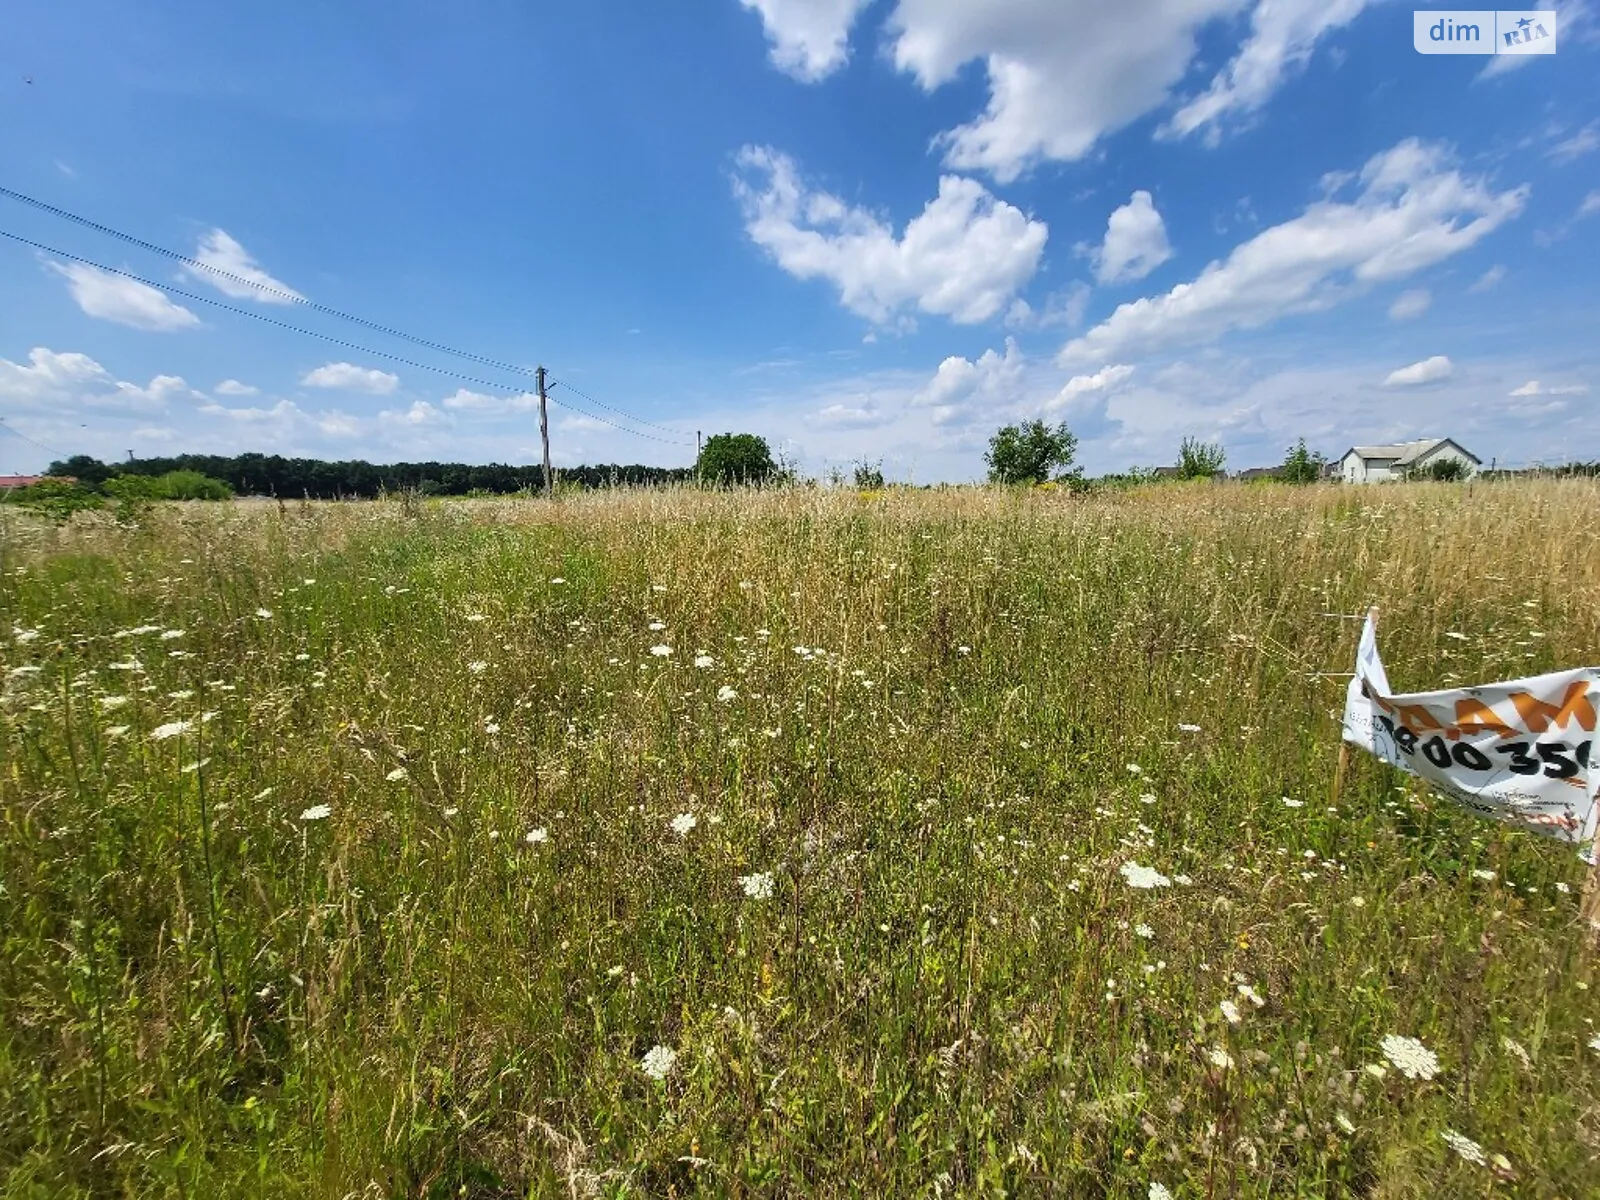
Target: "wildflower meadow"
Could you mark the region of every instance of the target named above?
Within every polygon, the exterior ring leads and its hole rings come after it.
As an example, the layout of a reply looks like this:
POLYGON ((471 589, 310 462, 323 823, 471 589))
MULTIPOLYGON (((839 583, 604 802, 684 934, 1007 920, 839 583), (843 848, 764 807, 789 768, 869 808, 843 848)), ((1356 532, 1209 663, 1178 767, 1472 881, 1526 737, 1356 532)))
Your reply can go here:
POLYGON ((1171 486, 1100 495, 992 489, 599 492, 547 500, 170 504, 55 523, 0 510, 0 1196, 643 1196, 1584 1197, 1600 1194, 1600 980, 1577 915, 1586 869, 1572 848, 1480 820, 1359 755, 1335 795, 1340 712, 1361 612, 1379 605, 1390 677, 1409 691, 1509 678, 1600 660, 1600 486, 1572 481, 1383 487, 1171 486))

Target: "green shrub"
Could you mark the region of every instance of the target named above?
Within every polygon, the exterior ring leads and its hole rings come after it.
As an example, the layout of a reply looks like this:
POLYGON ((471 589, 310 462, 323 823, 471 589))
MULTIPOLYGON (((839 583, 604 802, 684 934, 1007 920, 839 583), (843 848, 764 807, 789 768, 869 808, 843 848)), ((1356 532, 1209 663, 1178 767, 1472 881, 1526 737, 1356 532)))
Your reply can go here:
POLYGON ((216 501, 231 499, 233 493, 231 487, 224 482, 192 470, 175 470, 156 477, 155 481, 161 498, 173 500, 193 500, 216 501))
POLYGON ((233 497, 232 489, 225 483, 191 470, 176 470, 157 476, 123 474, 107 480, 100 486, 105 494, 120 502, 135 503, 162 500, 225 500, 233 497))
POLYGON ((1181 479, 1212 479, 1222 471, 1225 461, 1225 453, 1221 444, 1204 442, 1194 438, 1185 438, 1181 444, 1178 471, 1181 479))
POLYGON ((1442 458, 1434 461, 1419 471, 1413 473, 1411 477, 1420 480, 1434 482, 1458 482, 1464 479, 1467 473, 1465 465, 1461 460, 1452 458, 1442 458))
POLYGON ((1 493, 4 502, 14 504, 56 520, 67 520, 78 512, 98 509, 104 507, 104 499, 92 488, 76 482, 46 478, 35 484, 1 493))

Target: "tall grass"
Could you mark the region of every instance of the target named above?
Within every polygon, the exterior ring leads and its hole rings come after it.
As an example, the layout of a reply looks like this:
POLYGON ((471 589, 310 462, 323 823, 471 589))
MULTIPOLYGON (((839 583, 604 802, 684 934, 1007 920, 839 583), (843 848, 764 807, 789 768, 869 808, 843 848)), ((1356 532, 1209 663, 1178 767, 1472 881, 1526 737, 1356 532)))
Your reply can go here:
POLYGON ((771 1195, 1580 1196, 1600 1193, 1596 976, 1575 923, 1583 866, 1568 849, 1460 814, 1374 762, 1359 762, 1336 805, 1330 795, 1342 690, 1358 613, 1378 603, 1390 676, 1405 690, 1527 674, 1600 659, 1600 488, 1576 482, 1486 487, 1156 489, 1104 499, 989 493, 612 494, 561 502, 162 507, 131 527, 89 517, 57 528, 6 515, 0 551, 0 653, 5 664, 0 823, 0 1195, 771 1195), (1387 1035, 1418 1038, 1440 1064, 1433 1079, 1407 1078, 1381 1049, 1387 1035))

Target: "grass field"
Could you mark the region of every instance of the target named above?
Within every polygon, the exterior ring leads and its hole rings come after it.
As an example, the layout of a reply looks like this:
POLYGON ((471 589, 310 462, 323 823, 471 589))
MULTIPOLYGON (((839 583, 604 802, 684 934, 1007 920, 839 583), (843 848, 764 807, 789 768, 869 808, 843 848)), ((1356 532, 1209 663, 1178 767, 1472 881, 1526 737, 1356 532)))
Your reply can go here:
POLYGON ((1331 804, 1339 705, 1357 624, 1325 616, 1379 606, 1390 678, 1404 690, 1517 676, 1600 660, 1600 487, 1576 482, 1485 486, 1151 488, 1102 498, 983 491, 592 494, 565 501, 167 506, 126 527, 98 513, 61 527, 5 516, 0 555, 0 655, 5 667, 0 853, 0 1196, 1033 1195, 1147 1197, 1600 1195, 1600 985, 1576 921, 1584 867, 1568 848, 1462 815, 1370 759, 1331 804))

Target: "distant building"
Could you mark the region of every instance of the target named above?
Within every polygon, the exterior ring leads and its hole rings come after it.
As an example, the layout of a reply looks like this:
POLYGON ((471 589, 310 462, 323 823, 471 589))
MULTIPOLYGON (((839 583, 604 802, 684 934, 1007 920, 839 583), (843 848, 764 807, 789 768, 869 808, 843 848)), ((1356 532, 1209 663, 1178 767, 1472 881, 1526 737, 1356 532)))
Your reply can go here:
POLYGON ((35 485, 48 479, 66 483, 77 482, 70 477, 58 476, 23 475, 0 475, 0 490, 7 490, 35 485))
POLYGON ((1259 467, 1241 470, 1233 474, 1232 478, 1237 481, 1248 482, 1265 479, 1278 479, 1282 468, 1274 467, 1259 467))
POLYGON ((1449 438, 1431 438, 1398 444, 1359 446, 1351 447, 1338 461, 1338 477, 1345 483, 1368 483, 1400 479, 1425 471, 1434 464, 1446 460, 1455 460, 1461 463, 1467 475, 1475 474, 1481 467, 1481 460, 1449 438))

